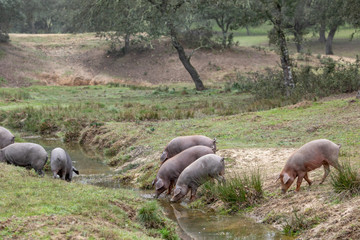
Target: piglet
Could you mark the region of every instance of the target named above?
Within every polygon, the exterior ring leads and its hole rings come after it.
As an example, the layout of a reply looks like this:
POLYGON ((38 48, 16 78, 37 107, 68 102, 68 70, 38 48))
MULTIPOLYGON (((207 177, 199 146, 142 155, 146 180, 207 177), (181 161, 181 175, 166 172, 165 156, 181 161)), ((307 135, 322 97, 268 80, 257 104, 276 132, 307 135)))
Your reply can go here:
POLYGON ((304 145, 290 156, 278 178, 281 182, 281 189, 284 194, 292 184, 297 176, 297 184, 296 191, 299 191, 303 178, 307 181, 310 187, 312 183, 308 176, 308 172, 320 167, 324 165, 324 170, 325 172, 320 184, 322 184, 330 171, 330 165, 337 169, 341 168, 338 162, 339 150, 341 146, 334 143, 326 139, 319 139, 307 143, 304 145))
POLYGON ((175 202, 179 200, 185 196, 191 188, 191 196, 190 201, 195 200, 197 188, 208 180, 214 178, 218 180, 218 182, 223 182, 225 181, 223 176, 225 167, 224 162, 224 158, 213 154, 208 154, 201 157, 184 169, 180 175, 177 181, 173 196, 170 202, 175 202))

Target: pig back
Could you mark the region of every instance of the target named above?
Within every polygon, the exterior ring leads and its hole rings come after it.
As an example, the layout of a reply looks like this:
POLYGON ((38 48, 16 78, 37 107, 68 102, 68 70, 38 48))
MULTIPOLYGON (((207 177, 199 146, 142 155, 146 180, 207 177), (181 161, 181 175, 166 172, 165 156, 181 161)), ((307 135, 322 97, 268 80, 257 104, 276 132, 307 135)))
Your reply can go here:
POLYGON ((338 166, 338 158, 340 146, 327 139, 319 139, 315 140, 309 142, 305 144, 292 155, 289 159, 287 164, 288 168, 289 166, 298 165, 296 166, 305 165, 309 169, 314 169, 321 166, 324 160, 328 162, 331 166, 338 166))
POLYGON ((65 169, 67 160, 65 150, 64 150, 61 148, 56 148, 52 150, 51 155, 51 162, 50 160, 51 170, 54 171, 58 171, 62 169, 66 170, 65 169))
POLYGON ((42 166, 46 163, 47 157, 47 153, 43 147, 37 144, 31 143, 14 143, 4 148, 5 159, 10 163, 20 166, 42 166))
POLYGON ((164 162, 161 166, 158 173, 158 178, 173 180, 177 179, 181 172, 188 166, 196 160, 204 155, 213 153, 212 149, 208 147, 204 146, 194 146, 185 150, 164 162))
POLYGON ((219 175, 224 172, 224 167, 225 167, 223 158, 214 154, 208 154, 199 158, 192 163, 184 169, 182 173, 181 173, 177 182, 177 185, 181 185, 183 184, 187 185, 191 182, 195 183, 198 186, 204 182, 211 177, 215 177, 219 175))
POLYGON ((199 145, 210 147, 210 148, 215 147, 214 144, 214 140, 208 137, 201 135, 192 135, 190 136, 183 136, 177 137, 170 141, 166 147, 165 149, 168 153, 168 158, 170 158, 183 151, 191 147, 199 145))
POLYGON ((9 145, 14 143, 14 138, 15 138, 13 134, 7 129, 3 127, 0 127, 0 149, 1 149, 9 145))

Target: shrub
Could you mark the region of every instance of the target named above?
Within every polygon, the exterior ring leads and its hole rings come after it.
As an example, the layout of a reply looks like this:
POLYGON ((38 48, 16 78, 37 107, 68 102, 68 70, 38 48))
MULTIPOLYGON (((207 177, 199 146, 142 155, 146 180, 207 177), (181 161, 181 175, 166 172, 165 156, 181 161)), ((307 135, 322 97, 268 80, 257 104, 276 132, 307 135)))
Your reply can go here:
MULTIPOLYGON (((352 64, 339 64, 331 59, 322 59, 322 66, 318 67, 307 66, 303 66, 293 69, 293 78, 295 86, 292 90, 290 98, 291 102, 295 102, 300 100, 307 99, 311 100, 317 97, 324 97, 333 94, 353 92, 359 89, 360 87, 359 61, 352 64)), ((237 74, 236 81, 232 84, 232 88, 242 92, 250 92, 254 94, 257 99, 286 99, 286 90, 283 83, 283 72, 280 70, 267 69, 265 73, 254 73, 245 77, 237 74)))
POLYGON ((185 43, 186 46, 191 48, 202 47, 209 47, 207 48, 214 46, 215 44, 211 39, 213 35, 213 33, 211 29, 205 28, 197 28, 195 29, 191 29, 180 34, 180 40, 185 43))
POLYGON ((331 184, 333 188, 336 193, 343 193, 347 195, 349 194, 351 195, 360 193, 360 177, 358 173, 358 169, 354 169, 350 164, 349 162, 345 162, 341 164, 341 169, 340 167, 339 171, 334 171, 330 176, 331 180, 331 184))

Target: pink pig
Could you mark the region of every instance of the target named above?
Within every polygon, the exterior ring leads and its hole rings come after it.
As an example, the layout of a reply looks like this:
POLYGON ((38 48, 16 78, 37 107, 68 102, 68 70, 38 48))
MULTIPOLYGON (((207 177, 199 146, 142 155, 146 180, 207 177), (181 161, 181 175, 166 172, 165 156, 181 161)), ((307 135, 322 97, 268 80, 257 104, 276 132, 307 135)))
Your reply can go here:
POLYGON ((281 182, 281 189, 284 194, 292 184, 297 176, 297 184, 296 191, 299 191, 303 178, 307 181, 310 187, 312 183, 308 176, 308 172, 320 167, 324 165, 324 170, 325 172, 320 184, 322 184, 330 171, 330 165, 337 169, 341 168, 338 161, 339 150, 341 146, 334 143, 326 139, 320 139, 309 142, 304 145, 290 156, 278 178, 281 182))

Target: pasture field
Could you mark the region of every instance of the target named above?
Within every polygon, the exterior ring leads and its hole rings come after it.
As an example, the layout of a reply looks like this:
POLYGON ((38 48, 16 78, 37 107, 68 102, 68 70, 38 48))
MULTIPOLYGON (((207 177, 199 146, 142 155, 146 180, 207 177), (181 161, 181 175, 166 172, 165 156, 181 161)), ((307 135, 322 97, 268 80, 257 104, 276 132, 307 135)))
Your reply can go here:
MULTIPOLYGON (((339 162, 349 162, 354 169, 360 168, 360 102, 356 97, 356 91, 322 98, 317 97, 297 102, 282 99, 261 99, 232 87, 238 73, 245 74, 263 71, 268 68, 276 68, 279 60, 277 55, 266 47, 266 26, 262 26, 257 31, 250 29, 256 36, 247 37, 245 33, 240 31, 237 36, 244 41, 243 45, 227 51, 208 50, 200 52, 191 59, 199 69, 207 89, 201 92, 195 91, 193 83, 178 65, 176 53, 166 40, 158 41, 154 46, 163 46, 159 52, 152 49, 138 53, 134 52, 124 58, 114 59, 106 55, 107 43, 89 34, 39 35, 11 34, 12 44, 0 46, 0 124, 11 129, 15 133, 17 142, 24 136, 35 135, 58 138, 70 143, 79 143, 98 152, 103 160, 115 170, 113 180, 136 188, 149 189, 159 167, 159 158, 165 145, 176 136, 200 134, 217 139, 218 154, 226 158, 226 176, 241 175, 257 169, 263 184, 263 195, 261 199, 241 212, 263 223, 270 224, 291 235, 306 239, 323 238, 334 239, 359 237, 359 194, 338 194, 333 190, 329 176, 323 185, 318 185, 324 170, 318 169, 309 175, 315 184, 309 188, 304 182, 300 192, 281 195, 279 184, 274 181, 292 152, 307 142, 316 139, 325 138, 342 145, 339 162), (255 48, 249 48, 253 43, 259 43, 255 48)), ((39 178, 31 171, 0 164, 0 236, 4 238, 46 239, 50 235, 55 237, 142 239, 160 238, 175 239, 173 225, 166 220, 164 225, 148 228, 138 216, 144 211, 143 206, 157 210, 157 203, 148 202, 129 190, 113 190, 73 183, 65 184, 47 177, 39 178)), ((213 196, 209 202, 207 188, 203 187, 199 192, 199 199, 188 206, 193 208, 212 209, 220 213, 229 213, 229 204, 213 196)), ((342 51, 334 45, 334 52, 353 59, 356 55, 353 50, 360 42, 356 39, 349 43, 346 36, 351 30, 345 29, 340 31, 334 44, 342 44, 342 51)), ((318 50, 311 50, 312 55, 293 55, 295 59, 303 64, 319 64, 318 50), (301 57, 309 59, 304 62, 301 57)), ((158 218, 164 218, 160 210, 158 218)))

